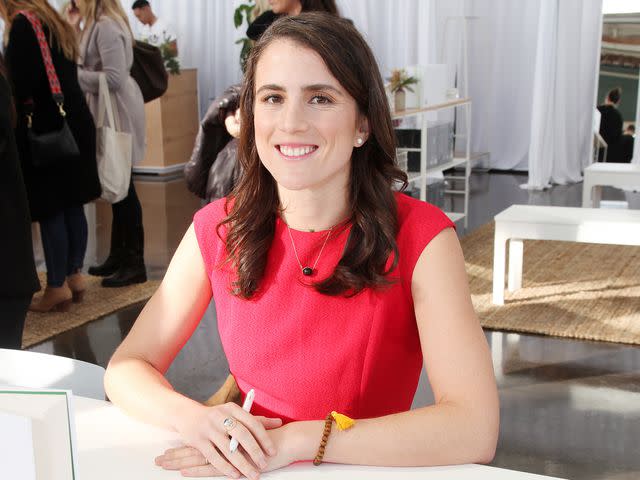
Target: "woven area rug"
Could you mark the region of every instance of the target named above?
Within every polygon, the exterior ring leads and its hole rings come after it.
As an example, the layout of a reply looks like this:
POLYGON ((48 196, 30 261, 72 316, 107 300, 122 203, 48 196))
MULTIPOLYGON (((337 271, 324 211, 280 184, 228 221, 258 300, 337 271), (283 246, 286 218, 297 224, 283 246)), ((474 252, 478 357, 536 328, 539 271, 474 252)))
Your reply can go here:
MULTIPOLYGON (((32 346, 58 334, 100 318, 119 310, 150 298, 161 282, 157 280, 150 280, 145 283, 121 288, 102 288, 100 284, 101 278, 97 277, 87 276, 87 289, 82 303, 72 305, 70 311, 63 313, 53 312, 44 314, 42 313, 28 312, 23 335, 23 349, 32 346)), ((46 284, 45 274, 41 273, 40 278, 41 286, 46 284)), ((42 295, 42 291, 34 296, 34 300, 42 295)))
POLYGON ((524 241, 523 288, 513 293, 505 292, 505 305, 498 307, 491 303, 494 222, 490 222, 462 239, 473 302, 483 327, 491 329, 549 335, 572 338, 635 344, 640 344, 640 247, 599 245, 568 242, 540 241, 524 241))

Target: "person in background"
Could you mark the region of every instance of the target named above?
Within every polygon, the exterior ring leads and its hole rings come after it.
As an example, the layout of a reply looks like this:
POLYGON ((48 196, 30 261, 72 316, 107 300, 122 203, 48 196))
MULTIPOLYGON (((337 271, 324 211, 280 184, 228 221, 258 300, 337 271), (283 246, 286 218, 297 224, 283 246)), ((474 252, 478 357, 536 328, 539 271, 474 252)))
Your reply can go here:
POLYGON ((190 476, 258 477, 261 472, 278 469, 297 461, 311 461, 380 466, 420 466, 490 462, 494 455, 499 432, 499 402, 489 347, 471 302, 463 255, 453 223, 437 208, 396 191, 408 178, 395 162, 395 137, 383 81, 371 48, 350 22, 324 13, 310 12, 278 19, 251 50, 240 101, 241 125, 238 154, 244 173, 230 196, 212 203, 197 212, 172 260, 163 281, 112 358, 105 374, 105 389, 112 402, 132 416, 176 432, 186 446, 170 450, 156 459, 157 465, 190 476), (256 398, 249 413, 233 402, 208 407, 175 391, 163 375, 197 327, 212 298, 215 302, 221 343, 242 398, 253 390, 256 398), (411 409, 420 374, 425 367, 435 399, 432 405, 411 409), (335 419, 348 429, 347 433, 333 427, 333 411, 355 419, 355 425, 341 415, 335 419), (230 435, 240 442, 242 449, 230 452, 230 435))
MULTIPOLYGON (((133 138, 133 166, 143 160, 145 151, 145 119, 144 102, 140 89, 130 74, 133 57, 133 37, 126 14, 118 0, 76 0, 79 13, 68 15, 68 21, 77 26, 81 19, 84 26, 81 33, 80 52, 83 59, 78 72, 81 87, 87 95, 89 106, 95 118, 98 114, 100 76, 105 75, 112 100, 117 106, 120 124, 123 131, 131 134, 133 138)), ((146 282, 147 278, 144 260, 144 236, 142 208, 136 192, 132 175, 127 196, 123 200, 112 205, 113 215, 110 254, 103 264, 89 268, 89 274, 106 277, 102 282, 103 287, 119 287, 146 282)))
MULTIPOLYGON (((610 162, 619 162, 619 143, 623 128, 623 120, 622 116, 617 108, 621 100, 622 90, 619 86, 609 91, 603 103, 597 107, 601 114, 600 129, 600 134, 607 144, 607 157, 605 161, 610 162)), ((603 161, 604 150, 599 151, 599 160, 603 161)))
POLYGON ((132 9, 134 14, 141 24, 141 26, 138 30, 137 38, 141 40, 156 46, 159 46, 169 41, 170 46, 174 51, 177 56, 178 52, 177 37, 172 27, 156 16, 153 11, 148 0, 136 0, 132 5, 132 9))
POLYGON ((268 0, 271 9, 266 11, 257 17, 247 29, 247 36, 252 40, 257 41, 270 25, 278 18, 285 15, 297 15, 303 12, 319 11, 329 13, 333 15, 339 16, 339 12, 334 0, 268 0))
POLYGON ((94 123, 78 81, 77 59, 78 55, 77 38, 73 30, 46 0, 0 0, 0 13, 8 29, 8 42, 6 48, 6 61, 16 100, 17 120, 16 136, 32 221, 39 221, 47 273, 47 284, 44 294, 39 301, 31 304, 30 309, 39 312, 68 309, 72 301, 81 302, 86 283, 81 273, 88 241, 88 228, 83 205, 99 197, 101 193, 96 161, 96 133, 94 123), (51 53, 52 62, 61 85, 64 101, 65 118, 80 150, 80 160, 63 162, 51 168, 36 167, 33 162, 28 137, 27 105, 33 104, 33 130, 40 134, 60 129, 62 119, 58 106, 53 98, 36 34, 29 20, 19 12, 24 10, 31 12, 41 21, 51 53))
POLYGON ((6 72, 2 55, 0 55, 0 166, 2 173, 0 177, 0 224, 8 226, 0 237, 0 264, 5 272, 11 273, 1 277, 0 285, 0 348, 20 349, 25 318, 33 293, 40 289, 33 256, 30 216, 26 191, 14 136, 15 113, 10 86, 6 78, 6 72))
POLYGON ((629 124, 625 129, 624 133, 621 137, 620 142, 620 156, 619 161, 623 163, 630 163, 633 158, 634 147, 635 133, 635 127, 633 124, 629 124))

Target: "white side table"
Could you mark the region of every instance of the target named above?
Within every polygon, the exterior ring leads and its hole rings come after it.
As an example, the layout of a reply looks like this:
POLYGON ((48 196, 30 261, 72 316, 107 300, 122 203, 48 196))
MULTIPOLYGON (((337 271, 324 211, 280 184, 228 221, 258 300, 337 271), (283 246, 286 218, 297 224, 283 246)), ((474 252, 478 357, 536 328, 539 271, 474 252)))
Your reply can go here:
POLYGON ((636 187, 640 186, 640 165, 635 164, 615 163, 595 163, 584 169, 584 180, 583 187, 582 208, 589 208, 591 207, 598 208, 601 197, 602 186, 623 187, 636 187))

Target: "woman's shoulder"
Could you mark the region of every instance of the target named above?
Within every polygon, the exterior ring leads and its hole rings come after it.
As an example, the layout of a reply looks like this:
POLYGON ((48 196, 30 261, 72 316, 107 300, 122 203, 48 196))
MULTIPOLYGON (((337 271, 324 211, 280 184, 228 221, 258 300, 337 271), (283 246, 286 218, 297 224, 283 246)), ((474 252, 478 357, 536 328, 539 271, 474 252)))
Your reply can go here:
POLYGON ((440 229, 448 227, 454 227, 454 225, 448 217, 437 207, 431 204, 411 197, 403 193, 397 192, 396 199, 399 225, 401 229, 406 228, 412 229, 419 228, 440 229))
POLYGON ((208 236, 212 234, 217 235, 218 225, 228 216, 229 206, 228 198, 224 197, 216 200, 203 207, 195 213, 193 221, 195 230, 198 236, 208 236))
POLYGON ((100 32, 110 32, 117 35, 125 35, 125 26, 119 21, 109 16, 105 15, 101 15, 97 20, 95 24, 95 28, 100 32))
POLYGON ((397 240, 400 251, 401 262, 407 262, 412 267, 426 247, 439 233, 448 228, 455 228, 455 224, 437 207, 429 203, 412 198, 402 193, 396 193, 398 220, 398 229, 397 240))
POLYGON ((194 214, 193 226, 197 242, 208 273, 210 273, 214 265, 216 265, 224 249, 224 243, 221 241, 225 234, 223 229, 219 229, 218 226, 223 219, 228 215, 228 202, 226 197, 210 203, 202 208, 194 214))
POLYGON ((21 14, 15 15, 15 17, 11 25, 10 33, 11 37, 22 36, 26 34, 35 37, 35 33, 31 24, 27 17, 21 14))

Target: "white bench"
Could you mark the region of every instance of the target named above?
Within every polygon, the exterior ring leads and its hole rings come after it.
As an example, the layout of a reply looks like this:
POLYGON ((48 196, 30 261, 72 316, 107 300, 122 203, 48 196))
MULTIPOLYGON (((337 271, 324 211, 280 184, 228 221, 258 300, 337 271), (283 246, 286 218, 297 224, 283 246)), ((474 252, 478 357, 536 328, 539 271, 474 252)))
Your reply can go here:
POLYGON ((617 210, 565 207, 518 205, 514 205, 495 216, 494 258, 493 273, 493 304, 504 305, 506 249, 509 241, 508 291, 514 291, 522 287, 523 242, 524 239, 567 241, 602 244, 627 245, 640 245, 640 210, 617 210))
POLYGON ((582 203, 582 208, 599 207, 600 202, 602 186, 608 186, 620 188, 627 187, 640 187, 640 165, 620 163, 595 163, 584 169, 584 177, 582 203))

